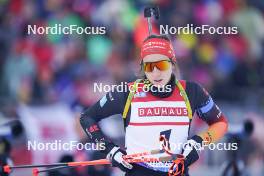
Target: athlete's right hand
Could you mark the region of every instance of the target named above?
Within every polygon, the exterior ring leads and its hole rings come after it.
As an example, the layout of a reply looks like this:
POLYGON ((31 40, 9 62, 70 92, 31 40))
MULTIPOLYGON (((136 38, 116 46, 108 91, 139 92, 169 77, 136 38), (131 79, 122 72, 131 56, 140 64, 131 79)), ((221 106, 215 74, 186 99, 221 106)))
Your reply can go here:
POLYGON ((121 150, 120 147, 116 147, 116 146, 107 154, 107 158, 112 164, 112 166, 120 168, 122 171, 126 172, 132 169, 133 167, 130 163, 126 162, 123 158, 124 155, 126 155, 126 152, 121 150))

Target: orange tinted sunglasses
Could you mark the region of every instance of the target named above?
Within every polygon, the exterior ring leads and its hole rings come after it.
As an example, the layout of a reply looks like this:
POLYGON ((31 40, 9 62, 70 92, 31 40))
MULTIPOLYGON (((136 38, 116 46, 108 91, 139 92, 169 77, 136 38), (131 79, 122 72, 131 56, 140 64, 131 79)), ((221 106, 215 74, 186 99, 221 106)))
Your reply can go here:
POLYGON ((170 62, 172 61, 168 60, 160 60, 162 61, 152 62, 144 62, 143 64, 143 68, 145 72, 151 72, 155 69, 153 68, 155 67, 161 71, 163 71, 168 70, 170 66, 170 62))

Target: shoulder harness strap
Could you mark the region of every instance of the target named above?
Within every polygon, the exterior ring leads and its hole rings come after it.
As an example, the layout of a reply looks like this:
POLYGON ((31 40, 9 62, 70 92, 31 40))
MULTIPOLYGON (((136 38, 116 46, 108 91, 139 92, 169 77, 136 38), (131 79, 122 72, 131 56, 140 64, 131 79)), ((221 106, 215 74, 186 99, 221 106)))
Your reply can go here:
POLYGON ((179 80, 178 82, 177 78, 175 81, 178 88, 182 97, 183 97, 187 108, 188 114, 189 119, 191 120, 192 118, 192 113, 193 115, 190 103, 187 95, 185 90, 181 84, 179 80))
POLYGON ((129 109, 133 96, 134 96, 137 89, 137 85, 138 85, 137 83, 141 82, 142 79, 138 79, 134 82, 133 86, 133 90, 131 92, 129 88, 129 92, 130 91, 127 99, 126 102, 122 116, 124 120, 125 119, 126 119, 128 111, 129 111, 129 109))

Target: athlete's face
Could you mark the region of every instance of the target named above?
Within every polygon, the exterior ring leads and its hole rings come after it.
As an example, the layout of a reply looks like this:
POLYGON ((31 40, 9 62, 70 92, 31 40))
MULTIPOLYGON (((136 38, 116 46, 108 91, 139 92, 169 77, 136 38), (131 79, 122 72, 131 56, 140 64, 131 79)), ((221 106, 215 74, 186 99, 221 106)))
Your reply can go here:
POLYGON ((143 64, 151 63, 155 63, 152 65, 154 65, 160 61, 162 61, 166 60, 165 63, 161 63, 167 65, 160 65, 164 68, 166 68, 165 70, 161 70, 155 66, 151 68, 153 68, 154 69, 146 70, 145 68, 145 74, 147 78, 153 85, 158 86, 162 86, 166 85, 169 81, 171 77, 172 71, 172 63, 171 63, 169 58, 163 55, 159 54, 154 54, 150 55, 147 55, 143 60, 143 64))

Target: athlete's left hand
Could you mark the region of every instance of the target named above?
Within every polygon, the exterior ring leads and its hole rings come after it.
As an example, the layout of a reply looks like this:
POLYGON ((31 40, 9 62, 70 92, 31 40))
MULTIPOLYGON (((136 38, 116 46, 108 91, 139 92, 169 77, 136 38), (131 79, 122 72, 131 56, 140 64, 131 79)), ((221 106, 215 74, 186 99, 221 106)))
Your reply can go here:
POLYGON ((200 136, 196 135, 187 141, 187 142, 184 146, 184 150, 183 155, 185 158, 184 167, 187 168, 192 164, 198 160, 199 159, 200 151, 201 153, 203 139, 200 136))
POLYGON ((176 158, 173 162, 169 170, 168 175, 169 176, 183 176, 185 172, 185 168, 184 164, 185 160, 184 156, 182 154, 178 154, 177 153, 176 158))

